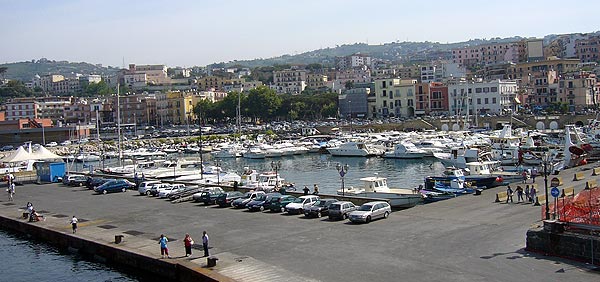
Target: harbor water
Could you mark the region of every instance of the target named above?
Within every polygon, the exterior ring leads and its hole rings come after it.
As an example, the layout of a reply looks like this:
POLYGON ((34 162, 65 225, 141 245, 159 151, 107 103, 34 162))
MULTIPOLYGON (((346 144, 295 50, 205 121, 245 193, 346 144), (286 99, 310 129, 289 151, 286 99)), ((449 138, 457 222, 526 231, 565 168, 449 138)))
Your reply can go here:
MULTIPOLYGON (((363 157, 335 157, 328 154, 312 154, 289 156, 277 158, 258 159, 236 158, 216 159, 210 154, 204 154, 202 158, 205 165, 220 165, 224 171, 233 171, 241 175, 247 168, 256 170, 260 172, 273 171, 272 163, 276 164, 280 162, 280 167, 277 171, 286 182, 294 183, 295 187, 299 190, 306 185, 312 190, 313 184, 318 184, 321 193, 330 194, 335 194, 337 189, 341 189, 341 178, 335 165, 348 165, 349 169, 344 178, 345 187, 362 187, 360 178, 372 176, 387 177, 390 188, 405 188, 412 189, 424 183, 425 177, 440 175, 445 171, 442 163, 433 158, 415 159, 389 159, 378 157, 367 158, 363 157)), ((70 164, 70 171, 88 171, 90 166, 95 168, 117 166, 117 162, 114 158, 103 162, 94 162, 87 164, 78 163, 70 164)), ((192 155, 179 154, 167 156, 172 159, 199 159, 198 154, 192 155)))
POLYGON ((61 252, 56 248, 50 246, 43 242, 28 238, 24 236, 0 230, 0 255, 2 258, 2 266, 0 272, 0 281, 23 282, 27 282, 38 281, 42 282, 49 281, 82 281, 127 282, 140 281, 140 279, 132 275, 123 273, 102 263, 97 263, 86 260, 78 255, 61 252))

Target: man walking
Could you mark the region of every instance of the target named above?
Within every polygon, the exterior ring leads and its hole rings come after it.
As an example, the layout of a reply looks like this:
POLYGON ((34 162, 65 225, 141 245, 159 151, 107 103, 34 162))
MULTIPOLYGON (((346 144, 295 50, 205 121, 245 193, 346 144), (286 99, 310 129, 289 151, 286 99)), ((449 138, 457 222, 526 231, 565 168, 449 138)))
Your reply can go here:
POLYGON ((160 245, 161 250, 161 254, 162 258, 165 258, 165 254, 168 258, 171 258, 169 254, 168 247, 167 243, 168 241, 167 237, 162 234, 161 234, 158 242, 160 245))
POLYGON ((206 231, 203 231, 202 241, 204 253, 204 257, 208 257, 209 255, 208 246, 209 248, 209 238, 206 231))
POLYGON ((77 231, 77 224, 78 220, 74 215, 71 220, 70 221, 70 222, 72 226, 73 233, 76 233, 77 231))
POLYGON ((15 186, 14 182, 11 182, 11 183, 8 188, 7 190, 8 192, 9 201, 13 201, 13 197, 15 193, 15 186))
POLYGON ((513 202, 513 191, 510 186, 509 184, 507 187, 507 192, 506 190, 507 196, 506 202, 508 205, 509 199, 512 204, 513 202))

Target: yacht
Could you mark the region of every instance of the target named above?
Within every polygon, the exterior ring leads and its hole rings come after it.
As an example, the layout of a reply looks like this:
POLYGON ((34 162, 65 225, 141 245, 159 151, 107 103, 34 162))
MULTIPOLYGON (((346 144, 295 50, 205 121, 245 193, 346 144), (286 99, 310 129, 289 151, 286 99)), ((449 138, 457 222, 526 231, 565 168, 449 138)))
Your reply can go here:
POLYGON ((279 176, 276 172, 272 171, 267 172, 259 173, 255 170, 248 170, 241 176, 242 182, 242 186, 247 188, 267 191, 271 191, 275 189, 275 187, 288 186, 293 186, 288 183, 284 183, 284 179, 279 176))
POLYGON ((389 188, 387 182, 387 178, 375 176, 376 177, 367 177, 359 179, 363 182, 363 187, 356 189, 352 187, 348 189, 341 189, 337 191, 338 195, 349 195, 361 197, 388 199, 390 202, 390 206, 394 208, 410 208, 422 202, 423 198, 421 194, 411 189, 407 189, 389 188))
POLYGON ((381 150, 363 142, 349 141, 351 142, 346 142, 339 145, 335 147, 327 148, 327 151, 333 156, 354 156, 363 157, 378 156, 383 154, 384 152, 381 150))
POLYGON ((244 158, 255 159, 264 159, 266 156, 265 152, 259 147, 257 146, 253 146, 244 151, 243 154, 242 154, 244 158))
POLYGON ((417 148, 414 144, 406 140, 399 143, 394 146, 393 150, 386 151, 384 155, 385 158, 410 159, 421 159, 427 154, 424 150, 417 148))

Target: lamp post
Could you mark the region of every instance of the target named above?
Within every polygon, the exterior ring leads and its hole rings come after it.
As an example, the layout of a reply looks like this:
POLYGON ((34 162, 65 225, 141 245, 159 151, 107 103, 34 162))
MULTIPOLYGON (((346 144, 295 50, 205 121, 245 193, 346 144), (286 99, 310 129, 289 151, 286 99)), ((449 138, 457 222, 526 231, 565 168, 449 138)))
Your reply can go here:
MULTIPOLYGON (((220 185, 220 159, 216 158, 215 160, 217 173, 217 184, 220 185)), ((202 167, 202 164, 201 165, 202 167)))
POLYGON ((345 189, 344 182, 344 178, 347 173, 349 168, 348 164, 343 165, 343 166, 338 163, 336 166, 336 168, 341 178, 342 192, 342 196, 345 196, 345 189))
POLYGON ((548 187, 548 177, 547 179, 548 173, 547 168, 548 164, 550 161, 550 157, 548 153, 546 151, 542 157, 542 161, 544 172, 544 178, 545 198, 545 219, 548 220, 550 219, 549 207, 549 203, 548 196, 549 198, 548 187))
POLYGON ((272 169, 275 170, 276 174, 275 189, 279 188, 278 187, 279 181, 278 173, 278 170, 281 169, 281 161, 276 161, 278 162, 272 161, 271 164, 272 169))

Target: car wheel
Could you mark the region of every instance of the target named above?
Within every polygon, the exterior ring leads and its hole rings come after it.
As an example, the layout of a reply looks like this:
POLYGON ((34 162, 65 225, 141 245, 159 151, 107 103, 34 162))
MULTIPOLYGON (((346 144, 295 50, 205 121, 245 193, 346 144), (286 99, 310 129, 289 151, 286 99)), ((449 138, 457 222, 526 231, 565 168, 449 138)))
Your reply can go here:
POLYGON ((348 215, 347 214, 343 214, 342 218, 343 216, 343 219, 347 219, 348 217, 348 215))
POLYGON ((150 196, 150 191, 146 191, 145 194, 148 196, 150 196))
POLYGON ((281 207, 280 210, 283 214, 285 212, 285 208, 283 207, 281 207))
POLYGON ((320 218, 322 217, 322 213, 320 212, 321 211, 317 212, 317 217, 320 218))
POLYGON ((126 188, 122 188, 122 192, 126 192, 126 188))
POLYGON ((388 218, 389 214, 389 212, 385 211, 387 212, 385 212, 383 217, 386 218, 388 218))
POLYGON ((81 183, 78 184, 79 188, 80 187, 84 185, 81 183))
POLYGON ((107 194, 107 190, 103 190, 102 192, 103 194, 107 194))
POLYGON ((262 212, 265 210, 264 206, 260 206, 259 210, 262 212))
POLYGON ((367 216, 366 221, 364 222, 369 223, 371 220, 371 216, 367 216))

